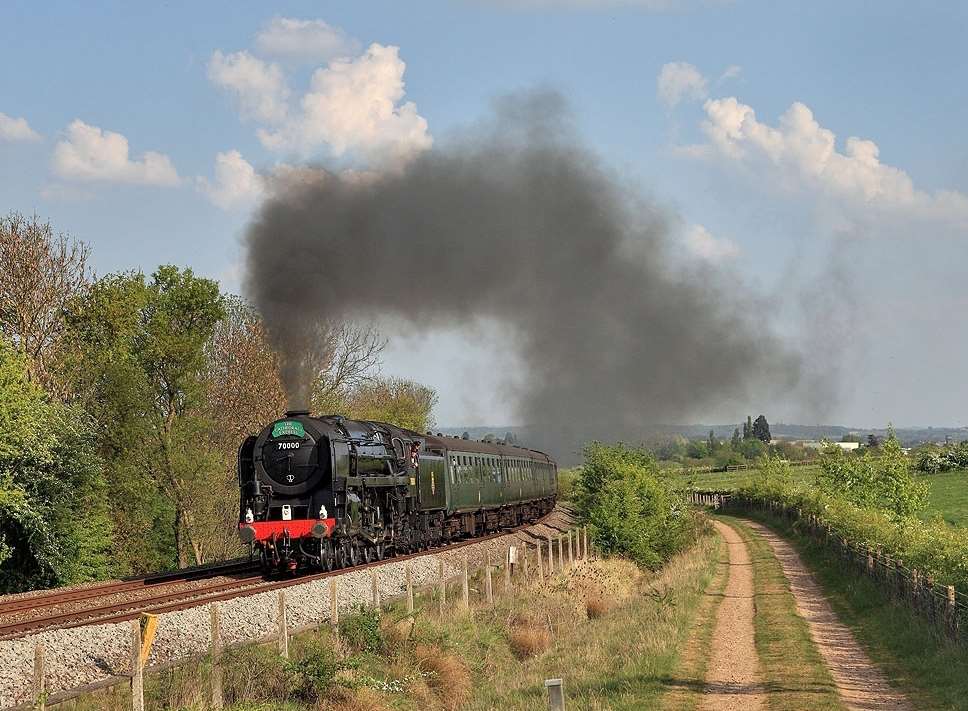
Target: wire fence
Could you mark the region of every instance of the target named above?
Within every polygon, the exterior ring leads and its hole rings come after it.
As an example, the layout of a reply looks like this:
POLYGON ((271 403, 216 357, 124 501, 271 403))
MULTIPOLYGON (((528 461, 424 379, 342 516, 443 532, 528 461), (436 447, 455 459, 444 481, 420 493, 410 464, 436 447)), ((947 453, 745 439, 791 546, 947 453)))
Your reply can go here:
POLYGON ((779 501, 750 497, 729 492, 697 492, 692 493, 693 503, 719 509, 746 512, 761 512, 795 526, 797 532, 837 555, 851 569, 875 581, 876 585, 898 603, 905 605, 930 624, 938 635, 950 640, 964 644, 968 643, 968 594, 937 581, 917 569, 906 566, 903 561, 886 554, 882 550, 853 542, 844 538, 829 525, 814 514, 804 514, 802 510, 779 501))

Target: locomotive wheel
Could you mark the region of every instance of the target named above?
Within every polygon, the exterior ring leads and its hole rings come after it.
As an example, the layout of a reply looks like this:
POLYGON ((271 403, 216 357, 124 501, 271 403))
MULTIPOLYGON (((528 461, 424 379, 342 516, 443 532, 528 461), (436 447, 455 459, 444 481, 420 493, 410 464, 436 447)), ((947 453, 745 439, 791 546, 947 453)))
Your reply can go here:
POLYGON ((362 556, 360 548, 361 548, 360 544, 354 541, 349 544, 349 566, 354 567, 360 565, 362 556))
POLYGON ((374 551, 376 560, 381 561, 385 559, 386 555, 386 550, 384 544, 376 544, 374 551))

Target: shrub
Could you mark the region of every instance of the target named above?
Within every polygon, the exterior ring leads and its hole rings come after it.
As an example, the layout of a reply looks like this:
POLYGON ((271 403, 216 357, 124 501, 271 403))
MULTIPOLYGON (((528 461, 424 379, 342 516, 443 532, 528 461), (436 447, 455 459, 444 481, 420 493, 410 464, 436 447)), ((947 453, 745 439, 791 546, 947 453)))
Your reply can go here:
POLYGON ((695 521, 681 492, 675 490, 669 480, 660 475, 653 455, 645 449, 631 448, 621 444, 613 445, 594 443, 585 448, 584 459, 576 485, 576 500, 581 517, 589 523, 596 543, 604 552, 625 555, 644 567, 655 569, 696 536, 695 521))
POLYGON ((862 507, 887 511, 900 516, 910 515, 923 508, 927 500, 927 486, 925 482, 916 480, 911 472, 909 462, 902 449, 900 443, 892 431, 889 437, 875 454, 868 450, 858 457, 847 455, 838 448, 828 448, 821 456, 817 484, 822 491, 862 507))
POLYGON ((341 672, 357 668, 355 660, 342 658, 332 647, 319 640, 311 640, 296 659, 285 663, 294 695, 298 698, 309 701, 317 701, 325 697, 330 691, 339 686, 350 688, 354 686, 349 679, 340 676, 341 672))
POLYGON ((341 619, 339 623, 339 630, 346 642, 359 651, 366 652, 381 653, 385 648, 384 640, 380 625, 380 615, 378 610, 367 607, 361 604, 356 613, 352 614, 341 619))

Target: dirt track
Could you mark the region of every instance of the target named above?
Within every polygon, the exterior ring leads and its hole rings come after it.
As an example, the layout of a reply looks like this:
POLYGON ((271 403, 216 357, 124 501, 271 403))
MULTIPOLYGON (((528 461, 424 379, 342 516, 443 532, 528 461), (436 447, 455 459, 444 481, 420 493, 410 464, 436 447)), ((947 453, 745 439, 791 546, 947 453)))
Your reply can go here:
POLYGON ((755 522, 748 522, 749 526, 769 543, 782 568, 796 602, 797 611, 808 623, 811 636, 834 680, 841 699, 849 709, 861 711, 913 711, 913 707, 904 696, 892 688, 879 668, 875 666, 847 627, 840 622, 815 581, 791 545, 767 528, 755 522))
POLYGON ((728 579, 717 613, 715 630, 711 646, 711 657, 707 671, 704 693, 700 708, 707 711, 755 710, 764 707, 765 696, 761 681, 758 657, 755 649, 753 623, 755 612, 753 580, 748 549, 738 534, 730 527, 718 521, 713 522, 725 541, 729 552, 728 579))

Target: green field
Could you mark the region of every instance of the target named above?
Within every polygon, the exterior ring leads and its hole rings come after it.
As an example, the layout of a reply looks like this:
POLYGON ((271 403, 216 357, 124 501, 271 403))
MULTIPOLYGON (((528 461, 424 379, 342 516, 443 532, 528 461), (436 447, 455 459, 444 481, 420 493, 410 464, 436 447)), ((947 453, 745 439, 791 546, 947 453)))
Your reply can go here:
POLYGON ((961 469, 937 474, 926 475, 925 479, 930 483, 928 509, 922 515, 922 519, 932 519, 939 515, 947 522, 952 525, 962 527, 968 527, 968 470, 961 469))
MULTIPOLYGON (((708 491, 712 490, 721 491, 735 490, 750 482, 756 474, 756 470, 743 470, 730 472, 691 473, 683 473, 677 472, 668 474, 685 488, 708 491)), ((791 468, 792 481, 809 483, 815 480, 816 466, 800 466, 791 468)))

